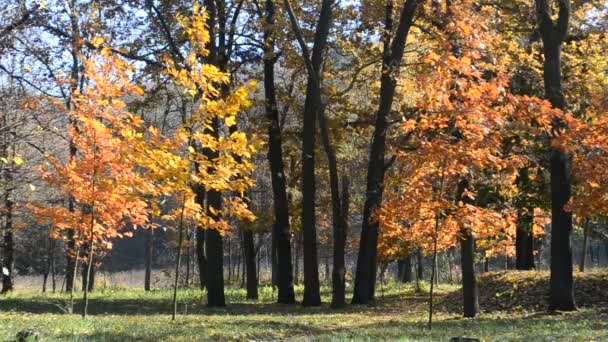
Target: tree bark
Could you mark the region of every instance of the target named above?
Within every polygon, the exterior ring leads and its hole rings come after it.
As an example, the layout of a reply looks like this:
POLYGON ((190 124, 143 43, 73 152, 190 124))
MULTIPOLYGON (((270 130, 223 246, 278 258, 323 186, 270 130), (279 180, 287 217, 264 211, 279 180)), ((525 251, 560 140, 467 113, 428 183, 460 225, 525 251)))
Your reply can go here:
POLYGON ((153 235, 154 233, 152 228, 148 228, 147 235, 146 243, 145 258, 145 272, 144 287, 145 291, 151 291, 151 277, 152 269, 153 247, 153 240, 154 242, 153 235))
POLYGON ((415 254, 417 266, 417 279, 423 279, 424 272, 423 259, 422 253, 420 249, 416 250, 415 254))
MULTIPOLYGON (((82 291, 86 288, 88 292, 93 292, 95 285, 95 275, 96 269, 94 264, 90 266, 88 262, 89 259, 88 254, 84 257, 88 260, 83 265, 81 276, 82 282, 82 291), (90 267, 90 272, 88 271, 90 267)), ((88 249, 85 244, 84 249, 88 251, 88 249)), ((90 260, 94 260, 93 256, 90 260)))
POLYGON ((463 296, 463 311, 464 317, 470 318, 476 316, 479 311, 478 289, 476 279, 474 265, 474 259, 475 243, 474 238, 469 231, 468 233, 463 234, 461 241, 461 260, 462 274, 463 296))
MULTIPOLYGON (((223 260, 224 256, 223 249, 223 239, 218 230, 212 229, 207 229, 205 239, 206 246, 207 268, 206 284, 207 290, 208 306, 213 307, 221 307, 225 306, 223 260)), ((210 189, 207 193, 207 215, 214 219, 218 219, 215 213, 221 211, 222 203, 221 192, 210 189)), ((215 117, 212 124, 213 130, 206 133, 213 134, 217 139, 219 132, 219 118, 215 117)), ((206 150, 205 155, 211 160, 215 159, 220 156, 217 151, 206 150)))
POLYGON ((340 213, 338 224, 334 229, 334 246, 332 278, 332 297, 331 308, 343 308, 346 306, 345 289, 345 250, 348 227, 348 220, 350 200, 349 185, 349 180, 344 171, 343 173, 342 180, 342 193, 340 213))
MULTIPOLYGON (((549 311, 558 310, 571 311, 575 310, 572 256, 570 241, 570 236, 572 229, 572 214, 564 209, 571 197, 572 186, 571 175, 571 159, 569 155, 561 150, 551 147, 550 165, 551 181, 551 255, 550 298, 549 311)), ((568 31, 570 11, 570 2, 566 0, 558 0, 559 10, 558 17, 555 23, 551 17, 551 11, 547 0, 536 0, 537 19, 543 43, 544 61, 544 79, 545 95, 554 108, 565 110, 566 106, 562 83, 561 70, 561 47, 568 31)), ((556 119, 554 123, 554 130, 557 135, 560 129, 565 128, 563 123, 556 119)))
POLYGON ((579 266, 579 272, 584 272, 585 270, 586 259, 587 253, 588 238, 590 226, 589 220, 585 220, 583 230, 584 228, 583 237, 583 243, 581 251, 581 256, 579 266))
POLYGON ((278 271, 276 275, 278 291, 278 303, 295 304, 295 295, 293 285, 293 271, 292 267, 288 201, 283 159, 283 152, 280 121, 276 96, 275 77, 275 69, 276 57, 274 53, 275 43, 275 5, 273 0, 266 1, 264 18, 265 22, 264 37, 265 41, 264 48, 264 76, 265 104, 266 116, 270 120, 268 160, 270 165, 275 223, 273 227, 272 238, 276 245, 276 251, 278 271))
MULTIPOLYGON (((14 254, 13 209, 12 191, 6 190, 4 201, 5 203, 5 221, 3 239, 2 271, 2 288, 0 292, 3 294, 13 290, 13 276, 14 254)), ((10 188, 12 181, 12 175, 10 174, 11 170, 5 170, 7 182, 10 188)))
POLYGON ((244 253, 246 270, 246 279, 247 299, 258 299, 258 281, 256 267, 255 251, 254 242, 254 236, 252 230, 243 230, 242 234, 243 238, 244 253))
MULTIPOLYGON (((464 317, 471 318, 476 316, 479 312, 479 297, 475 271, 475 240, 470 229, 463 229, 460 241, 461 253, 462 286, 463 292, 463 313, 464 317)), ((466 203, 471 200, 463 195, 469 185, 468 180, 462 179, 458 185, 456 200, 457 202, 461 201, 466 203)))
POLYGON ((412 267, 412 259, 411 255, 407 255, 409 256, 404 257, 398 261, 398 281, 403 283, 407 283, 412 282, 413 278, 412 267))
POLYGON ((376 120, 368 167, 366 196, 364 206, 362 227, 356 271, 355 286, 352 303, 357 304, 366 304, 374 301, 377 264, 378 223, 371 219, 374 212, 381 206, 384 183, 385 165, 386 135, 388 127, 388 116, 391 110, 395 94, 401 61, 403 57, 405 45, 410 28, 413 22, 414 14, 418 5, 418 0, 407 0, 403 7, 396 33, 391 43, 391 37, 393 25, 393 0, 388 0, 386 8, 386 17, 384 41, 384 49, 379 106, 376 116, 376 120))
MULTIPOLYGON (((72 49, 71 53, 72 61, 70 80, 70 92, 66 102, 66 109, 69 110, 72 108, 72 94, 78 89, 80 64, 78 54, 80 51, 80 28, 78 20, 78 15, 76 11, 76 0, 71 0, 70 8, 71 40, 72 49)), ((76 262, 73 257, 76 249, 76 243, 74 237, 74 229, 68 229, 67 233, 66 254, 66 292, 71 292, 74 286, 75 272, 75 266, 76 262)), ((77 149, 74 142, 70 139, 69 144, 69 151, 70 159, 74 159, 77 153, 77 149)), ((74 212, 75 201, 72 195, 68 197, 68 211, 74 212)), ((77 124, 73 119, 69 119, 69 123, 72 128, 76 128, 77 124)))
MULTIPOLYGON (((516 251, 516 269, 521 270, 531 270, 535 268, 534 261, 534 248, 533 225, 534 217, 533 208, 527 204, 525 199, 518 209, 518 216, 516 230, 516 239, 515 243, 516 251)), ((530 182, 528 167, 520 170, 517 182, 521 193, 527 194, 530 182)))
MULTIPOLYGON (((198 268, 200 290, 205 288, 207 283, 206 279, 207 273, 207 261, 205 253, 205 232, 204 227, 199 226, 196 230, 196 253, 198 268)), ((205 200, 205 192, 203 188, 197 187, 195 190, 195 200, 203 209, 205 200)))
POLYGON ((317 23, 312 52, 309 54, 303 35, 288 0, 284 0, 285 6, 290 18, 294 32, 303 54, 308 73, 306 96, 303 117, 302 146, 302 220, 304 256, 304 293, 303 306, 317 306, 321 304, 319 280, 315 210, 315 195, 316 191, 315 178, 315 144, 316 122, 319 112, 322 108, 320 74, 323 57, 332 21, 334 0, 322 0, 320 14, 317 23))

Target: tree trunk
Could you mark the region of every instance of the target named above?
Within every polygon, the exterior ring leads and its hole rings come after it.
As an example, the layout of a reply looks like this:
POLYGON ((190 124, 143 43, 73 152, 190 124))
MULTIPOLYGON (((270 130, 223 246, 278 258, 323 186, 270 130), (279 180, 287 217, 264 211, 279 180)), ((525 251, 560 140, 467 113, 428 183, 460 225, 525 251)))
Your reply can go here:
POLYGON ((585 271, 585 267, 587 252, 588 239, 590 224, 588 220, 585 220, 584 224, 583 241, 581 253, 581 255, 579 267, 579 272, 583 272, 585 271))
MULTIPOLYGON (((93 292, 95 285, 95 275, 96 269, 94 264, 89 267, 88 260, 94 260, 94 257, 88 258, 88 252, 85 258, 87 259, 87 262, 83 264, 81 276, 82 282, 82 291, 86 288, 88 292, 93 292), (89 271, 90 268, 90 273, 89 271)), ((85 244, 84 249, 88 251, 89 248, 85 244)))
POLYGON ((415 253, 416 260, 417 266, 417 279, 423 279, 424 270, 423 265, 423 260, 422 253, 420 249, 417 249, 415 253))
POLYGON ((288 1, 285 1, 292 25, 303 53, 308 73, 306 97, 304 106, 302 140, 302 219, 304 258, 304 291, 303 306, 317 306, 321 304, 319 280, 316 225, 315 208, 315 195, 316 191, 315 176, 315 139, 317 118, 322 107, 320 75, 321 67, 331 25, 334 4, 334 0, 323 0, 322 2, 311 55, 308 54, 308 49, 288 1))
MULTIPOLYGON (((572 187, 570 162, 571 158, 564 151, 551 147, 550 167, 551 179, 551 259, 550 298, 549 311, 558 310, 570 311, 575 310, 572 256, 570 241, 570 236, 572 229, 572 214, 564 208, 570 199, 572 187)), ((559 10, 557 21, 552 20, 548 0, 536 0, 536 7, 540 32, 543 41, 544 63, 544 79, 545 95, 554 108, 565 110, 566 106, 562 85, 561 68, 561 46, 567 34, 570 14, 570 2, 566 0, 558 0, 559 10)), ((564 128, 563 122, 554 119, 555 132, 564 128)))
MULTIPOLYGON (((77 10, 76 1, 72 0, 70 5, 71 43, 72 47, 71 52, 72 62, 70 80, 70 92, 69 96, 66 100, 66 109, 69 110, 72 108, 72 96, 78 88, 80 64, 78 55, 80 51, 81 43, 79 22, 77 10)), ((67 233, 66 254, 66 269, 65 280, 66 284, 65 291, 72 293, 76 271, 76 261, 73 256, 77 254, 76 247, 74 229, 68 229, 67 233)), ((70 138, 69 145, 69 155, 71 160, 75 158, 77 153, 77 149, 75 143, 70 138)), ((68 196, 68 211, 72 213, 74 212, 75 201, 73 196, 68 196)), ((69 119, 69 124, 73 129, 77 129, 77 123, 74 119, 69 119)))
POLYGON ((398 261, 398 281, 403 283, 407 283, 412 282, 413 278, 412 267, 412 259, 411 255, 407 255, 409 256, 404 257, 398 261))
POLYGON ((373 136, 368 167, 366 196, 364 206, 362 227, 357 264, 354 293, 352 302, 356 304, 366 304, 374 300, 376 273, 377 269, 377 255, 378 223, 371 219, 373 214, 382 204, 382 196, 384 184, 386 139, 386 134, 388 127, 388 118, 393 104, 400 64, 403 57, 404 49, 407 38, 419 0, 407 0, 402 10, 399 25, 392 42, 391 38, 393 23, 393 0, 388 0, 386 8, 386 22, 385 26, 383 62, 381 77, 380 103, 376 118, 375 130, 373 136))
POLYGON ((464 317, 471 318, 476 316, 479 311, 478 290, 476 280, 474 265, 474 256, 475 244, 474 239, 470 232, 465 232, 461 241, 461 261, 462 275, 463 297, 463 311, 464 317))
MULTIPOLYGON (((207 288, 208 306, 215 307, 221 307, 225 306, 223 260, 224 256, 223 249, 223 238, 217 230, 207 229, 205 239, 206 246, 207 268, 206 284, 207 288)), ((215 213, 221 211, 222 203, 221 192, 210 189, 207 193, 207 213, 211 218, 218 219, 215 213)), ((212 124, 213 130, 207 133, 213 134, 217 139, 219 132, 219 118, 215 117, 212 124)), ((220 156, 217 151, 206 150, 205 155, 212 160, 220 156)))
MULTIPOLYGON (((207 284, 206 278, 207 274, 207 261, 205 251, 205 228, 199 225, 196 230, 195 236, 196 240, 196 254, 198 267, 199 281, 199 285, 201 290, 205 288, 207 284)), ((205 191, 201 187, 197 187, 194 189, 195 195, 195 202, 203 208, 205 204, 205 191)))
MULTIPOLYGON (((3 239, 2 272, 2 289, 0 292, 3 294, 13 290, 13 275, 14 255, 13 218, 13 208, 12 191, 6 190, 4 202, 5 206, 5 221, 3 239)), ((11 170, 5 170, 6 174, 7 184, 12 184, 12 175, 10 174, 11 170)))
MULTIPOLYGON (((462 278, 463 300, 463 311, 464 317, 471 318, 476 316, 479 312, 479 297, 475 271, 475 240, 470 230, 465 228, 461 233, 460 248, 461 246, 461 262, 462 278)), ((468 189, 469 183, 466 179, 463 178, 458 185, 456 201, 461 201, 465 203, 470 202, 470 198, 464 196, 464 192, 468 189)))
MULTIPOLYGON (((521 270, 531 270, 535 268, 534 262, 533 245, 534 241, 533 232, 533 224, 534 218, 533 209, 524 202, 521 208, 518 209, 518 215, 516 231, 516 241, 515 245, 516 249, 516 269, 521 270)), ((519 171, 518 184, 520 191, 527 195, 530 181, 528 168, 525 168, 519 171)))
POLYGON ((258 280, 257 276, 255 255, 254 238, 253 232, 250 230, 243 230, 243 239, 244 253, 246 269, 246 277, 247 299, 258 299, 258 280))
POLYGON ((151 275, 152 269, 153 247, 153 235, 154 233, 152 228, 148 228, 147 235, 146 243, 145 260, 145 272, 144 287, 145 291, 151 291, 151 275))
POLYGON ((288 204, 286 180, 284 169, 282 140, 279 114, 276 96, 275 77, 275 69, 276 57, 274 53, 275 42, 274 38, 275 20, 275 5, 273 0, 266 0, 264 34, 264 75, 265 105, 266 116, 270 120, 269 133, 269 143, 268 158, 270 166, 271 179, 273 194, 273 205, 275 220, 272 233, 273 239, 276 243, 276 250, 278 271, 276 275, 278 290, 278 302, 284 304, 295 304, 295 295, 293 285, 293 274, 291 256, 291 249, 288 204))
POLYGON ((334 231, 334 250, 333 259, 332 282, 332 297, 331 308, 343 308, 346 306, 345 291, 345 251, 348 226, 349 207, 350 203, 349 180, 344 171, 343 173, 342 180, 342 194, 340 215, 338 225, 334 231))

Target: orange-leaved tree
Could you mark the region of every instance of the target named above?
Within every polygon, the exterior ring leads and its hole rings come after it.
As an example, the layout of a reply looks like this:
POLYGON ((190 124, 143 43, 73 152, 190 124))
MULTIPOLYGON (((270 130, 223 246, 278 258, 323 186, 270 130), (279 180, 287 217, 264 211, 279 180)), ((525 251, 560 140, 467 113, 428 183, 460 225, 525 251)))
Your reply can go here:
MULTIPOLYGON (((398 253, 399 242, 409 249, 420 248, 432 253, 435 265, 437 252, 460 244, 463 280, 464 313, 465 317, 474 317, 479 310, 474 270, 475 240, 481 241, 480 246, 492 253, 511 241, 515 227, 515 212, 510 209, 510 197, 515 190, 516 169, 526 161, 522 155, 510 153, 505 147, 505 138, 528 112, 523 110, 523 104, 530 101, 509 94, 506 74, 491 57, 496 53, 493 43, 496 32, 491 29, 491 20, 494 9, 488 6, 477 7, 472 1, 462 0, 442 4, 434 2, 424 6, 432 33, 428 50, 423 58, 416 89, 417 98, 413 116, 404 119, 400 134, 392 145, 396 158, 396 167, 387 184, 386 202, 376 215, 382 226, 381 247, 385 247, 389 253, 398 253)), ((432 282, 429 327, 432 321, 432 282)))
MULTIPOLYGON (((59 156, 49 156, 48 161, 41 171, 45 180, 66 197, 73 197, 75 205, 73 212, 62 206, 34 206, 33 211, 37 218, 53 225, 52 237, 60 238, 62 230, 73 229, 76 243, 73 253, 77 261, 84 248, 88 270, 85 277, 89 278, 94 254, 112 248, 112 239, 130 235, 126 228, 146 227, 148 220, 147 205, 142 196, 150 184, 136 172, 137 165, 131 156, 132 152, 128 142, 135 137, 142 137, 138 133, 143 121, 126 110, 125 96, 141 96, 144 91, 130 82, 132 68, 126 61, 112 55, 107 47, 87 57, 81 56, 88 85, 72 93, 73 107, 66 113, 75 125, 68 127, 68 135, 79 153, 66 161, 59 156)), ((85 285, 83 317, 87 314, 88 299, 87 295, 89 287, 85 285)), ((73 300, 69 308, 73 310, 73 300)), ((98 37, 97 44, 103 41, 98 37)))

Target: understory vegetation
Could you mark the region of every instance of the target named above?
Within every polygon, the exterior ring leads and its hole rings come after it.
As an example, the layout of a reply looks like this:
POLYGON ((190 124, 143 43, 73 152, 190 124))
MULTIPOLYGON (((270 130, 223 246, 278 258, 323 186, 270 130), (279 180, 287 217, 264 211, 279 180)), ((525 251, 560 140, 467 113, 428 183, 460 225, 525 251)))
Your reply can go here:
MULTIPOLYGON (((125 341, 129 340, 148 341, 168 340, 173 341, 215 340, 234 341, 303 340, 336 341, 358 340, 447 341, 454 337, 468 337, 488 341, 602 341, 608 339, 608 311, 601 301, 607 299, 608 277, 606 273, 598 272, 577 275, 577 298, 586 299, 578 304, 582 307, 574 313, 547 314, 545 302, 536 311, 533 304, 546 299, 548 274, 544 272, 502 272, 485 274, 480 279, 480 303, 484 310, 476 319, 463 319, 458 311, 452 311, 444 305, 458 297, 456 307, 460 307, 459 286, 440 284, 437 290, 438 304, 433 331, 426 328, 429 283, 422 282, 418 292, 415 284, 399 284, 392 281, 382 286, 376 303, 371 306, 353 306, 337 311, 329 311, 326 305, 312 308, 276 304, 276 292, 270 287, 260 287, 260 300, 246 301, 246 291, 239 288, 226 288, 226 295, 230 305, 224 308, 209 308, 205 305, 206 295, 198 289, 184 289, 180 292, 177 321, 171 322, 171 291, 165 290, 100 289, 91 294, 90 319, 83 320, 78 316, 63 313, 69 299, 66 294, 42 294, 36 291, 19 291, 0 298, 0 340, 11 340, 20 332, 27 331, 38 334, 43 341, 125 341), (507 296, 518 297, 517 302, 508 300, 507 296)), ((331 288, 323 287, 321 292, 324 303, 330 302, 331 288)), ((302 298, 303 286, 295 286, 298 301, 302 298)))

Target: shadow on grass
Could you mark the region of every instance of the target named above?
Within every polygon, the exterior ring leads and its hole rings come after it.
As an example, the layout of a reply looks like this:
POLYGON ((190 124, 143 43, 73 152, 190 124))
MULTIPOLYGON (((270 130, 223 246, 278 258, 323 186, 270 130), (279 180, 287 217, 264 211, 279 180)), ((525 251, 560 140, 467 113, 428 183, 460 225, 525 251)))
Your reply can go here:
MULTIPOLYGON (((348 305, 345 309, 335 310, 329 308, 329 303, 325 303, 319 307, 304 307, 299 304, 291 305, 278 304, 269 302, 244 301, 240 299, 236 300, 221 308, 207 307, 205 301, 199 298, 189 297, 178 301, 178 314, 215 315, 331 315, 343 313, 380 312, 385 313, 389 311, 402 309, 402 305, 426 305, 426 293, 411 293, 387 296, 378 299, 375 305, 366 306, 354 305, 348 305)), ((143 297, 134 299, 120 298, 114 298, 110 295, 106 298, 99 296, 89 299, 88 315, 171 315, 173 306, 170 298, 149 298, 143 297)), ((0 296, 0 312, 18 312, 38 314, 58 314, 65 313, 69 300, 61 298, 49 298, 42 296, 29 298, 17 298, 11 297, 3 299, 0 296)), ((83 303, 81 299, 77 297, 74 302, 74 312, 77 314, 81 312, 83 303)))
POLYGON ((327 330, 323 328, 301 323, 291 322, 270 321, 266 319, 250 319, 245 321, 237 321, 212 325, 212 324, 192 326, 178 322, 172 323, 168 322, 160 332, 155 330, 153 334, 145 329, 135 329, 129 333, 113 331, 112 329, 101 329, 85 333, 74 332, 60 334, 52 337, 62 341, 145 341, 171 341, 176 339, 197 341, 202 340, 222 341, 227 340, 271 340, 275 341, 301 336, 308 337, 319 336, 327 334, 327 330))

